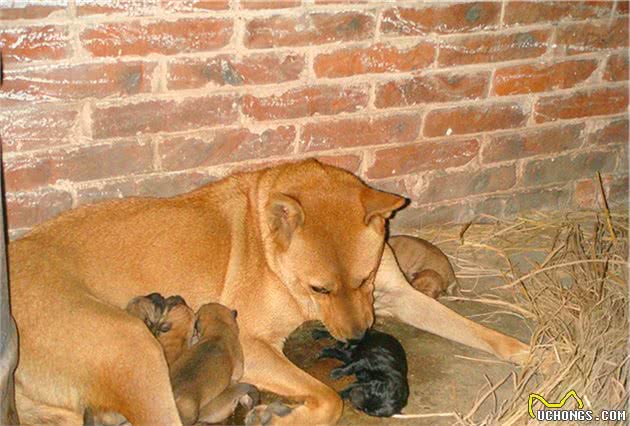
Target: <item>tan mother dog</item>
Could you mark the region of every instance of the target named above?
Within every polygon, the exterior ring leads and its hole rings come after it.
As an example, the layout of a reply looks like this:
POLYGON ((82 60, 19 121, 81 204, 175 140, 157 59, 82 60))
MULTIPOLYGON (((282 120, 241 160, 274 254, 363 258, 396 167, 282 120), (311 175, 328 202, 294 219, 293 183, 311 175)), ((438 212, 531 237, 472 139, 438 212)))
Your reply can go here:
POLYGON ((384 243, 386 219, 404 204, 404 198, 371 189, 348 172, 311 160, 228 177, 187 194, 167 199, 125 199, 72 210, 34 229, 31 233, 10 245, 11 296, 20 339, 20 357, 16 375, 18 412, 24 423, 50 422, 80 425, 85 406, 121 413, 135 425, 181 424, 170 385, 168 367, 160 346, 144 324, 123 311, 130 298, 153 292, 182 295, 195 311, 204 303, 217 302, 238 310, 245 364, 244 381, 300 402, 290 413, 272 417, 274 424, 334 424, 343 412, 338 394, 291 363, 282 353, 283 340, 305 320, 320 319, 337 340, 360 338, 378 315, 393 316, 416 327, 517 362, 523 358, 529 349, 525 344, 463 318, 436 301, 413 289, 406 281, 389 247, 384 243))

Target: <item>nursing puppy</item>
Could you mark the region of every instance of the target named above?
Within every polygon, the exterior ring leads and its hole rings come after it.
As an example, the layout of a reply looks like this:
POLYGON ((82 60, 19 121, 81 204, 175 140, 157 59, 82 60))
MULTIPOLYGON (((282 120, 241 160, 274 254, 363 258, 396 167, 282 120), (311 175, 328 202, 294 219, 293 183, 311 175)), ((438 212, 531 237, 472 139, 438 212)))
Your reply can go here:
POLYGON ((456 284, 456 278, 451 265, 447 257, 439 248, 427 241, 413 236, 400 235, 390 237, 388 242, 404 275, 414 288, 430 297, 435 299, 451 287, 456 284))
POLYGON ((166 307, 166 301, 163 296, 158 293, 152 293, 146 296, 138 296, 129 301, 127 305, 126 310, 129 314, 142 320, 149 329, 153 335, 157 336, 161 332, 168 331, 168 325, 162 322, 166 307))
MULTIPOLYGON (((338 341, 337 345, 323 350, 319 358, 334 358, 344 362, 344 366, 333 369, 330 376, 335 379, 354 374, 358 380, 339 393, 343 398, 349 400, 355 408, 371 416, 388 417, 399 413, 406 406, 409 394, 409 388, 407 378, 407 362, 405 352, 402 346, 393 336, 374 330, 369 330, 361 341, 344 344, 338 341)), ((313 333, 315 338, 331 337, 326 331, 318 330, 313 333)))
POLYGON ((184 299, 180 296, 172 296, 165 299, 165 308, 162 320, 162 327, 165 331, 155 334, 163 349, 167 363, 170 368, 176 360, 190 347, 193 341, 193 335, 195 331, 195 313, 186 303, 184 299))
POLYGON ((239 402, 251 409, 257 401, 257 391, 253 386, 238 382, 243 374, 243 355, 239 339, 239 331, 236 319, 237 313, 220 304, 212 303, 201 306, 196 315, 195 327, 200 340, 180 356, 171 366, 171 381, 176 403, 183 424, 193 424, 198 421, 212 423, 223 421, 233 412, 239 402))

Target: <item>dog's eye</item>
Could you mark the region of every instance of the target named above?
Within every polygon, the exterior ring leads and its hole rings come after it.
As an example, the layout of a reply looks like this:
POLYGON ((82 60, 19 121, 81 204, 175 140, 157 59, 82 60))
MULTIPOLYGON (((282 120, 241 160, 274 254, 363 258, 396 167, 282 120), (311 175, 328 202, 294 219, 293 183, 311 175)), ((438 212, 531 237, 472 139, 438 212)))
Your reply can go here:
POLYGON ((330 290, 323 287, 314 286, 310 286, 311 289, 315 292, 321 294, 328 294, 331 292, 330 290))

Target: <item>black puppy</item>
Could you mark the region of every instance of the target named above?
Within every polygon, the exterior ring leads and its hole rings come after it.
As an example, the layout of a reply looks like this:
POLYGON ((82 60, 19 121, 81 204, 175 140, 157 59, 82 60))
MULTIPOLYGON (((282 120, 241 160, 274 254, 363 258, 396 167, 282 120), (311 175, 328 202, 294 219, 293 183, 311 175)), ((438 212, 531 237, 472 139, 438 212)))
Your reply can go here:
MULTIPOLYGON (((339 342, 334 346, 323 350, 319 358, 332 358, 340 360, 345 364, 341 367, 335 368, 330 374, 331 378, 335 379, 354 374, 358 380, 339 393, 343 399, 348 399, 355 408, 371 416, 388 417, 399 413, 406 406, 409 393, 407 378, 407 364, 405 352, 402 346, 393 336, 373 330, 369 330, 361 341, 346 344, 339 342)), ((319 329, 313 332, 313 337, 317 339, 331 337, 327 331, 319 329)))

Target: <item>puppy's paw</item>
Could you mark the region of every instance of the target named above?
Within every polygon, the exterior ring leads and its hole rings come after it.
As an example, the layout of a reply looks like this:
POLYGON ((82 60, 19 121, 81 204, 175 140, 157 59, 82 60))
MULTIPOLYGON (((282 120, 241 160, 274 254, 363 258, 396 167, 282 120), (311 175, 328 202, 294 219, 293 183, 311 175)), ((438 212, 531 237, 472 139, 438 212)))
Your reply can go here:
POLYGON ((265 426, 273 424, 274 417, 285 417, 293 411, 293 408, 279 402, 274 402, 268 405, 260 405, 251 410, 247 415, 245 419, 245 426, 256 426, 261 425, 265 426))
POLYGON ((246 392, 238 399, 238 404, 242 406, 247 410, 252 410, 260 401, 260 394, 257 388, 252 385, 248 385, 246 392))

